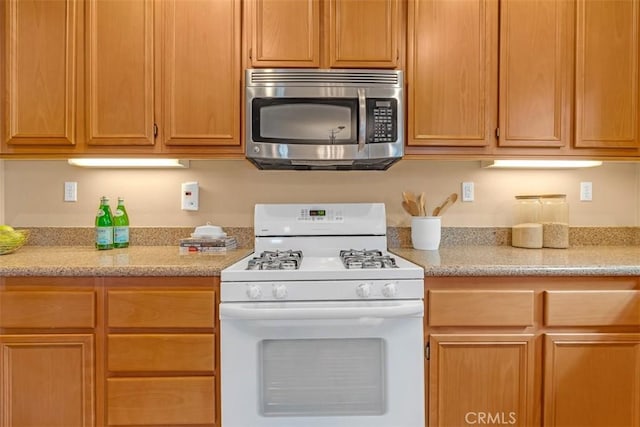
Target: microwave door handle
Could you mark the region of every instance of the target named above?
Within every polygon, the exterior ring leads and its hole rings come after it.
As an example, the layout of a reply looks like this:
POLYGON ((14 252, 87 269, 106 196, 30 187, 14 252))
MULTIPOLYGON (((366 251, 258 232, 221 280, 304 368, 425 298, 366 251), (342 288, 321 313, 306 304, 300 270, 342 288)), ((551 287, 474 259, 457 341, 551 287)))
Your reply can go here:
POLYGON ((365 89, 361 88, 356 89, 358 93, 359 113, 359 120, 358 143, 358 151, 362 151, 364 149, 366 136, 366 102, 365 89))

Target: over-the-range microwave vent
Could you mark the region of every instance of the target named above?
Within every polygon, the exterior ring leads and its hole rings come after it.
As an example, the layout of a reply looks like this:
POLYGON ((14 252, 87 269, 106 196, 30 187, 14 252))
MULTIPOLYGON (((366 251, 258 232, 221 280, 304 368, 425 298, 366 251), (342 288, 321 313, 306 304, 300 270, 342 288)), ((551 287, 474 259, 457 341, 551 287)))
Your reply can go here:
POLYGON ((386 170, 401 158, 375 159, 345 160, 300 160, 248 158, 258 169, 269 170, 331 170, 335 171, 358 170, 381 171, 386 170))
POLYGON ((400 71, 386 70, 328 70, 324 69, 318 70, 278 69, 248 69, 246 78, 249 86, 267 86, 275 84, 282 85, 303 86, 307 85, 314 86, 321 84, 332 85, 375 86, 379 85, 389 87, 402 87, 402 75, 400 71))

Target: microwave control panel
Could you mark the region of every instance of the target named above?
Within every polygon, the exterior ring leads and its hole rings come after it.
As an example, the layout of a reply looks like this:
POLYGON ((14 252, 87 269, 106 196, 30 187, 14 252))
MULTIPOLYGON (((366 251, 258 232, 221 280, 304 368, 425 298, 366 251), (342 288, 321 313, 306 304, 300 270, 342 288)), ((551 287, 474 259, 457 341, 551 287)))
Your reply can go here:
POLYGON ((397 118, 398 108, 396 99, 388 98, 366 98, 367 114, 367 143, 388 142, 393 142, 397 141, 397 118))

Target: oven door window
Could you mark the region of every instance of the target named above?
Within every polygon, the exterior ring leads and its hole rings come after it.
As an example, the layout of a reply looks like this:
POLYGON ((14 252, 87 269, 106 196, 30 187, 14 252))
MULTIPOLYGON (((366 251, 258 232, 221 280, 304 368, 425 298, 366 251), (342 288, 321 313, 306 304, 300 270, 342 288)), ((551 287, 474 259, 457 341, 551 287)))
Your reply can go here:
POLYGON ((278 416, 383 415, 386 410, 385 381, 385 342, 379 338, 346 338, 342 339, 277 339, 260 341, 260 367, 262 416, 278 416))
POLYGON ((252 138, 254 142, 325 145, 330 144, 357 144, 358 130, 358 100, 353 98, 257 98, 252 100, 252 138))

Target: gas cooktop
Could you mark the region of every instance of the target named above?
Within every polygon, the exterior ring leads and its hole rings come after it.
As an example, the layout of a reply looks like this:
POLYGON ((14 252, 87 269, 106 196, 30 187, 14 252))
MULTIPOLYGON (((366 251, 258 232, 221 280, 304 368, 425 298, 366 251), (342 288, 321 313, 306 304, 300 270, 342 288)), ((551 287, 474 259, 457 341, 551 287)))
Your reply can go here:
POLYGON ((273 289, 277 288, 274 299, 288 299, 307 300, 314 299, 331 300, 355 298, 421 298, 423 294, 424 269, 387 251, 386 220, 384 205, 380 203, 363 203, 358 204, 276 205, 256 205, 254 222, 255 238, 255 253, 235 263, 221 272, 221 299, 240 300, 250 294, 249 300, 257 300, 273 294, 273 289))
MULTIPOLYGON (((274 251, 264 251, 248 260, 247 270, 296 270, 300 269, 303 261, 303 252, 300 250, 276 250, 274 251)), ((375 249, 373 250, 363 249, 361 250, 350 249, 339 251, 339 256, 345 268, 350 269, 367 269, 398 268, 395 258, 390 255, 386 255, 380 250, 375 249)))

